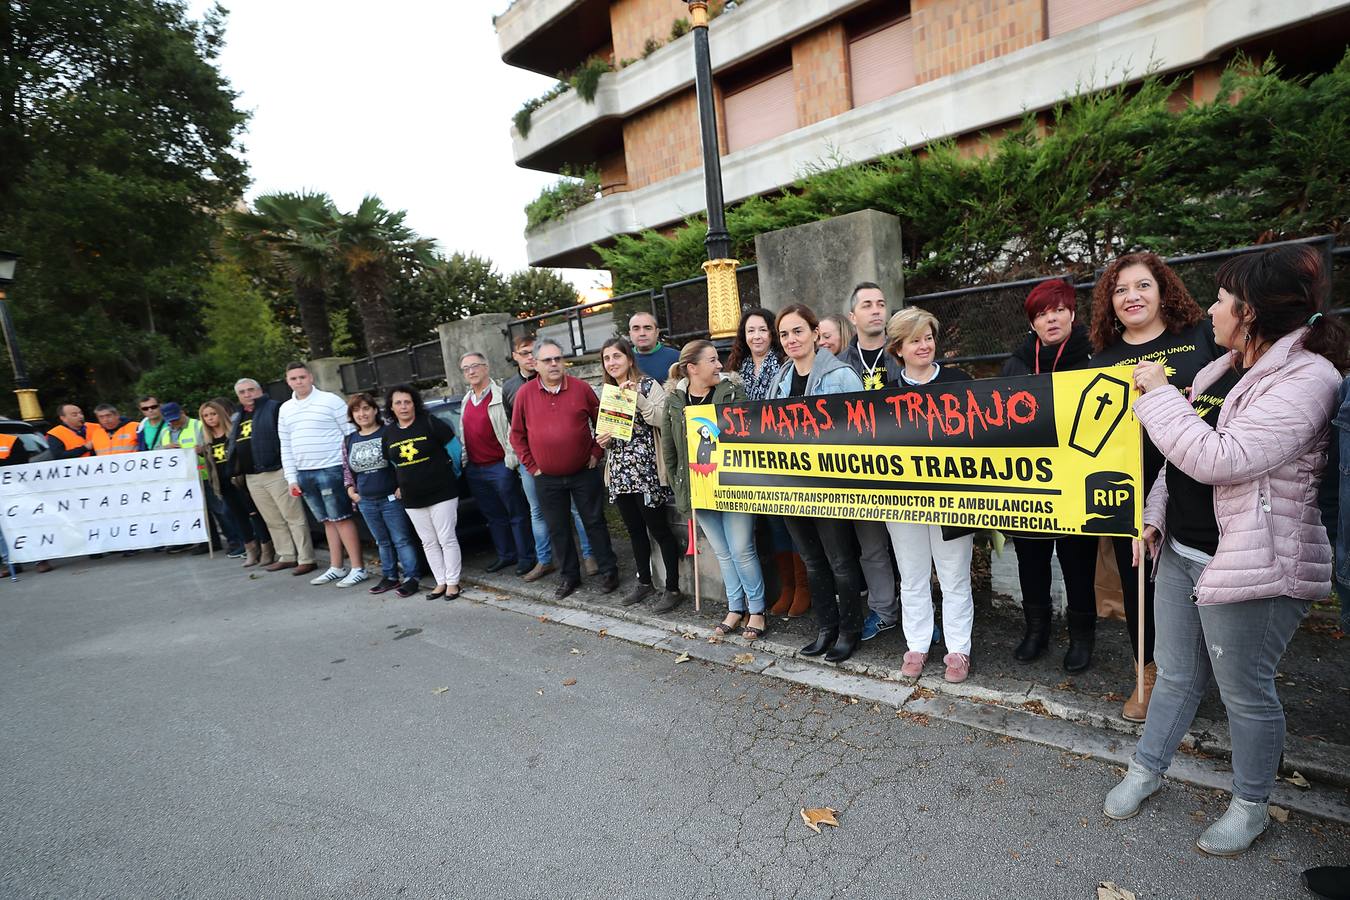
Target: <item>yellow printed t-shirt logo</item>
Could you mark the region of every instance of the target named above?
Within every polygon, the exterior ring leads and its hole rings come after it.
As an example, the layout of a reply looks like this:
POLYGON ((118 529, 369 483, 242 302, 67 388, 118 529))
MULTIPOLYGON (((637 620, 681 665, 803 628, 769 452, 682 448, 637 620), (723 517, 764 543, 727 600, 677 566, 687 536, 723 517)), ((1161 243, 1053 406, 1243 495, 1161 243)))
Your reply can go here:
POLYGON ((871 372, 866 374, 863 379, 864 390, 882 390, 885 386, 885 371, 882 369, 877 371, 871 372))
POLYGON ((240 429, 238 440, 250 440, 253 426, 253 421, 250 419, 243 422, 240 429))
POLYGON ((214 461, 218 463, 222 463, 226 461, 226 452, 227 448, 224 443, 220 443, 213 445, 212 450, 214 461))
POLYGON ((404 443, 399 450, 399 454, 404 461, 411 462, 417 457, 417 448, 411 443, 404 443))

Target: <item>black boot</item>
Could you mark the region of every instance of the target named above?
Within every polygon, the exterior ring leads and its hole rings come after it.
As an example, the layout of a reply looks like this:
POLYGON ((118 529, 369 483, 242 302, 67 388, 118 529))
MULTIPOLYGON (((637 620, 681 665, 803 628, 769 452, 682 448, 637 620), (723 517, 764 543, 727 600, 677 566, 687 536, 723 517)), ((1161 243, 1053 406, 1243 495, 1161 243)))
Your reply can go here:
POLYGON ((842 662, 852 656, 860 642, 860 632, 846 632, 840 631, 834 645, 825 656, 825 660, 829 662, 842 662))
POLYGON ((1014 649, 1014 659, 1023 662, 1033 661, 1044 654, 1048 646, 1050 634, 1051 611, 1049 606, 1023 606, 1026 628, 1022 642, 1014 649))
POLYGON ((837 629, 823 629, 819 631, 816 639, 800 651, 801 655, 808 656, 819 656, 832 648, 836 641, 837 629))
POLYGON ((1068 611, 1067 615, 1070 644, 1063 661, 1063 668, 1067 673, 1075 674, 1085 671, 1090 665, 1095 642, 1096 613, 1068 611))

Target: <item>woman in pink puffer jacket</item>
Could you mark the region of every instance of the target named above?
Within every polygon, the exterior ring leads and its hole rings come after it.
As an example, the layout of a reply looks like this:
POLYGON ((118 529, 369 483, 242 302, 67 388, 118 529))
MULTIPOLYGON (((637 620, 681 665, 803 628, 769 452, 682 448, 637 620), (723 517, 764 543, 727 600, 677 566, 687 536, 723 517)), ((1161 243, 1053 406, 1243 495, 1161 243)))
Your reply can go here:
POLYGON ((1321 254, 1305 245, 1279 247, 1230 259, 1217 272, 1218 300, 1210 309, 1217 343, 1232 351, 1198 372, 1189 399, 1169 384, 1161 364, 1144 361, 1134 371, 1140 392, 1134 411, 1167 462, 1144 507, 1144 538, 1156 561, 1157 680, 1143 733, 1124 780, 1107 795, 1103 811, 1113 819, 1131 818, 1146 798, 1156 791, 1212 680, 1216 681, 1230 722, 1234 795, 1228 810, 1197 839, 1197 847, 1210 854, 1229 856, 1243 852, 1268 824, 1267 802, 1284 744, 1285 718, 1273 681, 1282 654, 1312 602, 1330 593, 1331 553, 1316 499, 1347 348, 1343 327, 1323 314, 1327 285, 1321 254))

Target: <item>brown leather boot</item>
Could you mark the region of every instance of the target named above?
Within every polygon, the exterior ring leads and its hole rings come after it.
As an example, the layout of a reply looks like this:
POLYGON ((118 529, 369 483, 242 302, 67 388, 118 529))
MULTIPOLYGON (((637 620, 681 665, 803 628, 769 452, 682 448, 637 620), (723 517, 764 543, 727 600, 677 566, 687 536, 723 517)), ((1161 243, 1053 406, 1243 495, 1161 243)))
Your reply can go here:
POLYGON ((264 542, 260 544, 258 565, 265 566, 270 565, 276 562, 276 557, 273 544, 270 542, 264 542))
POLYGON ((796 584, 791 552, 781 552, 774 554, 774 558, 780 582, 780 594, 769 610, 770 614, 777 616, 784 616, 788 614, 794 598, 796 584))
POLYGON ((245 543, 246 557, 245 561, 241 567, 253 567, 259 565, 259 556, 260 550, 258 541, 250 541, 245 543))
POLYGON ((1143 673, 1143 695, 1138 694, 1138 681, 1131 695, 1125 702, 1122 709, 1122 717, 1128 721, 1135 722, 1145 722, 1147 711, 1152 691, 1156 682, 1157 670, 1155 662, 1150 662, 1145 665, 1143 673))
POLYGON ((811 610, 811 598, 809 581, 804 563, 799 554, 791 553, 794 571, 795 589, 793 601, 788 613, 789 618, 797 618, 805 616, 811 610))

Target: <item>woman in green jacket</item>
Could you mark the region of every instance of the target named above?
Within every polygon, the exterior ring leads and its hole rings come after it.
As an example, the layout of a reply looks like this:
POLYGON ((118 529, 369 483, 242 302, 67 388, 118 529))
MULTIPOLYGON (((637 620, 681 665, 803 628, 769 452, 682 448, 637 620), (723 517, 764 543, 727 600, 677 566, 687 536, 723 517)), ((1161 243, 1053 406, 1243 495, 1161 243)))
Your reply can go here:
MULTIPOLYGON (((724 373, 715 346, 705 339, 685 344, 678 361, 671 367, 665 400, 665 425, 661 430, 661 451, 677 509, 686 520, 691 516, 690 471, 685 414, 686 406, 743 401, 747 395, 738 380, 724 373)), ((716 556, 726 589, 729 613, 715 629, 722 635, 734 633, 744 624, 743 636, 754 641, 766 633, 764 581, 754 539, 754 518, 748 513, 699 510, 698 521, 716 556)))

